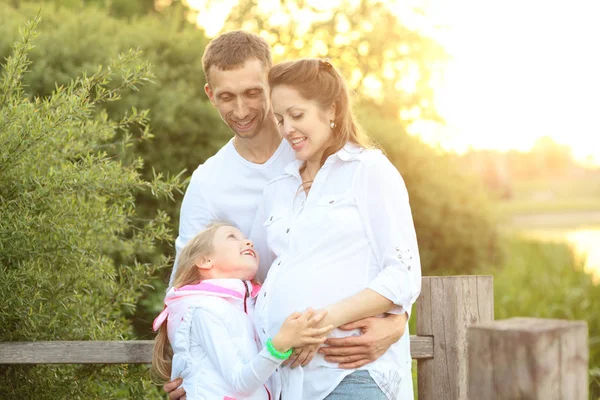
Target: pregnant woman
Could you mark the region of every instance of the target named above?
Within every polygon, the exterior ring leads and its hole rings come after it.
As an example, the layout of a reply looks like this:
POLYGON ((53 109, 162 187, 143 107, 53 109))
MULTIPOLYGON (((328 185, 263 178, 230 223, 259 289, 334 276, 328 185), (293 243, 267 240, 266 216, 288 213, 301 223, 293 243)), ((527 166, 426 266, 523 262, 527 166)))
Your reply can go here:
MULTIPOLYGON (((406 326, 403 336, 375 361, 356 370, 339 368, 338 364, 328 362, 314 346, 294 349, 295 356, 304 359, 303 367, 281 367, 279 375, 283 400, 354 399, 413 399, 409 334, 406 321, 420 291, 421 273, 417 242, 406 187, 399 173, 383 153, 370 147, 354 117, 345 80, 329 62, 313 58, 276 64, 270 71, 269 78, 273 107, 282 137, 289 142, 296 154, 296 161, 287 166, 285 174, 268 183, 261 201, 251 235, 261 260, 262 275, 268 274, 257 299, 255 325, 262 343, 277 332, 289 313, 310 307, 328 309, 323 325, 331 324, 336 327, 371 316, 383 316, 387 313, 403 315, 406 326)), ((329 336, 335 338, 355 335, 359 332, 336 329, 329 336)))

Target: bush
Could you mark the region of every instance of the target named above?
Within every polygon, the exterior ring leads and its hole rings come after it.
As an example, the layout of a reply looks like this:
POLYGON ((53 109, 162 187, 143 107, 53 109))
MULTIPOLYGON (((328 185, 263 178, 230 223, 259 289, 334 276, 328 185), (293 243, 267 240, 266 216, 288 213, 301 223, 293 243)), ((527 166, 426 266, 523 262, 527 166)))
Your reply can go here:
MULTIPOLYGON (((98 64, 105 64, 110 57, 131 47, 139 47, 153 66, 156 84, 143 87, 137 92, 124 95, 122 101, 101 106, 107 113, 110 120, 119 119, 131 106, 150 110, 148 115, 152 122, 154 139, 137 144, 134 151, 144 159, 144 178, 151 179, 153 170, 174 176, 186 168, 188 177, 196 167, 219 149, 232 135, 206 97, 203 88, 205 82, 201 64, 201 57, 208 40, 179 14, 145 16, 127 23, 110 17, 105 10, 87 7, 77 9, 56 7, 46 4, 43 9, 44 20, 40 27, 43 34, 36 49, 32 52, 33 68, 26 78, 27 90, 31 95, 48 96, 56 83, 62 84, 83 71, 93 72, 98 64)), ((379 141, 402 174, 408 185, 425 274, 467 273, 478 266, 490 264, 496 255, 497 242, 492 218, 485 198, 479 187, 462 176, 451 161, 417 139, 405 133, 400 122, 381 118, 378 111, 363 106, 360 119, 367 131, 379 141)), ((0 15, 5 15, 0 26, 0 36, 7 38, 15 37, 18 24, 38 11, 40 5, 24 4, 18 9, 0 5, 0 15)), ((136 323, 140 334, 149 334, 149 323, 162 306, 165 276, 152 282, 158 289, 140 301, 145 310, 136 323)), ((175 203, 160 202, 146 193, 136 197, 137 208, 142 216, 152 216, 159 207, 166 210, 172 221, 177 221, 182 196, 177 195, 175 203)), ((162 254, 172 254, 172 246, 162 246, 162 254)), ((4 56, 8 50, 0 46, 0 56, 4 56)))
MULTIPOLYGON (((151 109, 149 116, 153 123, 154 140, 138 146, 137 151, 145 161, 147 174, 153 169, 174 174, 185 168, 190 173, 228 140, 231 135, 205 96, 201 59, 207 40, 200 31, 179 20, 176 14, 168 17, 148 16, 129 24, 113 19, 100 10, 83 8, 76 13, 69 9, 45 7, 44 41, 32 57, 40 62, 26 81, 35 95, 47 95, 54 86, 54 81, 61 83, 83 70, 89 71, 97 64, 106 62, 108 56, 138 45, 153 65, 156 73, 156 84, 125 97, 124 101, 109 106, 108 111, 110 118, 120 117, 129 106, 151 109)), ((363 109, 361 120, 367 131, 381 143, 392 160, 402 173, 409 187, 423 261, 423 268, 426 273, 465 272, 490 261, 495 255, 496 243, 493 220, 481 188, 463 176, 453 163, 417 139, 406 134, 400 122, 380 119, 376 110, 363 109)), ((145 197, 137 200, 147 210, 153 210, 158 206, 154 200, 145 197)), ((179 203, 168 205, 169 214, 173 219, 178 216, 179 203)), ((33 6, 20 9, 18 15, 30 15, 37 9, 33 6)), ((7 28, 4 33, 8 35, 16 29, 7 28)))
MULTIPOLYGON (((148 133, 146 112, 133 111, 119 120, 110 120, 105 112, 96 112, 97 106, 117 100, 121 94, 151 79, 149 64, 138 61, 139 54, 133 51, 120 55, 106 67, 57 88, 45 98, 29 99, 24 92, 23 75, 29 63, 26 53, 32 49, 31 42, 35 23, 30 23, 4 66, 0 87, 0 293, 2 299, 0 337, 2 341, 57 340, 114 340, 132 337, 132 331, 127 318, 131 313, 143 287, 157 269, 167 264, 167 258, 158 263, 148 264, 137 262, 135 255, 154 252, 156 241, 171 240, 168 217, 160 211, 151 219, 140 222, 135 210, 135 193, 146 190, 162 197, 171 197, 178 185, 176 180, 165 181, 156 176, 152 181, 142 179, 139 172, 142 162, 138 158, 128 164, 125 152, 131 142, 130 126, 139 126, 145 134, 137 139, 143 140, 148 133), (117 252, 121 262, 113 261, 117 252)), ((68 398, 160 398, 147 378, 147 367, 133 366, 116 367, 98 366, 53 367, 49 366, 1 366, 0 398, 10 399, 23 398, 49 399, 68 398)))
POLYGON ((591 276, 584 272, 584 263, 577 259, 567 244, 542 242, 508 237, 502 250, 506 253, 505 262, 496 268, 480 270, 484 273, 494 274, 494 285, 495 319, 502 319, 519 316, 524 316, 586 321, 588 325, 590 352, 590 399, 600 399, 600 319, 597 314, 600 309, 600 285, 595 285, 591 276))
POLYGON ((500 257, 496 224, 489 200, 481 184, 467 177, 461 172, 451 156, 437 151, 416 138, 405 133, 400 123, 396 121, 376 117, 377 113, 361 110, 361 121, 364 128, 380 145, 403 176, 409 192, 411 207, 418 239, 422 266, 424 275, 444 275, 472 273, 475 269, 497 263, 500 257))
MULTIPOLYGON (((154 137, 151 142, 135 143, 135 151, 144 158, 144 177, 151 180, 154 170, 166 173, 177 174, 186 168, 189 176, 196 167, 219 149, 231 136, 229 129, 225 126, 205 95, 201 58, 208 39, 174 9, 172 14, 145 16, 127 23, 109 16, 107 9, 81 6, 59 7, 52 4, 24 3, 17 9, 4 4, 0 5, 0 36, 10 43, 17 38, 19 25, 37 14, 41 6, 43 19, 39 29, 42 34, 35 49, 30 53, 34 65, 24 81, 29 94, 44 97, 54 90, 55 84, 63 85, 83 72, 91 73, 100 65, 106 65, 109 59, 131 48, 138 48, 152 65, 155 84, 142 87, 138 92, 125 94, 120 102, 101 105, 107 112, 110 120, 118 120, 133 106, 139 109, 148 109, 154 137)), ((154 197, 143 195, 135 201, 143 212, 151 214, 159 207, 165 209, 172 218, 177 218, 180 203, 158 202, 154 197)), ((4 40, 0 45, 0 57, 8 56, 9 48, 4 40)))
MULTIPOLYGON (((43 20, 39 27, 41 34, 31 54, 33 66, 24 79, 26 90, 30 96, 46 97, 54 90, 55 84, 64 85, 83 72, 92 73, 100 65, 106 65, 110 58, 131 48, 139 48, 153 67, 154 84, 142 87, 136 92, 124 93, 121 101, 98 105, 107 113, 109 120, 118 120, 132 107, 149 110, 148 116, 152 123, 153 141, 132 142, 134 153, 144 158, 142 177, 151 181, 155 170, 168 175, 176 175, 185 170, 187 176, 231 138, 230 130, 225 126, 205 95, 201 56, 208 41, 202 33, 187 22, 177 9, 171 10, 173 14, 145 16, 127 23, 109 16, 107 9, 78 5, 60 7, 53 4, 24 3, 17 9, 0 3, 0 57, 6 57, 10 50, 6 43, 17 39, 18 26, 42 10, 43 20)), ((150 297, 142 299, 134 323, 139 336, 151 337, 150 324, 156 313, 160 311, 169 270, 165 270, 149 282, 157 289, 148 289, 150 297)), ((162 200, 146 192, 137 192, 135 202, 140 218, 151 218, 159 208, 165 210, 171 221, 178 221, 182 194, 175 193, 176 202, 162 200)), ((173 237, 167 242, 162 243, 156 253, 143 255, 143 261, 151 262, 162 254, 173 255, 173 237)), ((177 224, 168 223, 172 230, 177 224)))

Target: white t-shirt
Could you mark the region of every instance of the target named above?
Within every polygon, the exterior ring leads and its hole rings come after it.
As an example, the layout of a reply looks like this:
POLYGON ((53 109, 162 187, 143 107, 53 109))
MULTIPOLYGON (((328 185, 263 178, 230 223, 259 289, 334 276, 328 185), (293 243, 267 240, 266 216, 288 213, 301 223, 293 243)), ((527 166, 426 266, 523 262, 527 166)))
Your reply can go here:
POLYGON ((178 256, 185 244, 212 222, 217 221, 224 221, 233 222, 248 238, 255 217, 256 211, 264 189, 267 183, 274 178, 282 174, 286 166, 295 159, 295 155, 288 142, 283 140, 271 158, 263 164, 252 163, 240 156, 233 144, 233 138, 213 156, 197 168, 193 174, 182 203, 180 214, 179 235, 175 243, 177 254, 172 273, 169 286, 172 286, 177 266, 178 256))
MULTIPOLYGON (((348 143, 344 148, 329 157, 314 179, 308 196, 299 188, 302 182, 298 169, 302 162, 293 162, 284 170, 287 174, 268 183, 258 210, 251 237, 261 259, 260 272, 261 278, 268 274, 257 299, 255 317, 255 325, 262 342, 279 330, 283 321, 291 312, 304 310, 308 307, 323 308, 369 288, 394 302, 398 306, 390 312, 397 313, 409 312, 420 292, 421 284, 421 271, 417 241, 406 188, 401 176, 389 160, 379 150, 365 150, 348 143)), ((282 397, 287 400, 319 400, 327 396, 351 370, 340 369, 336 363, 327 362, 322 354, 317 354, 306 367, 281 369, 282 397)), ((405 400, 413 398, 409 333, 407 328, 402 338, 394 344, 377 360, 360 368, 368 372, 390 400, 405 400)), ((359 334, 359 331, 346 331, 335 329, 330 337, 342 337, 359 334)))

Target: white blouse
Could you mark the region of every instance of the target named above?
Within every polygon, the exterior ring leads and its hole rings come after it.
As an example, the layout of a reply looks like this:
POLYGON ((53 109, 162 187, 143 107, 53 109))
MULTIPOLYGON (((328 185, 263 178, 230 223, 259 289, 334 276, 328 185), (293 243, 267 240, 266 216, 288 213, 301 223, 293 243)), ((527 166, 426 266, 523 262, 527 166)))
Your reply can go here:
MULTIPOLYGON (((309 307, 322 308, 369 288, 393 301, 398 306, 391 312, 398 313, 409 312, 420 292, 421 272, 417 242, 405 184, 397 170, 379 150, 367 150, 347 143, 342 149, 327 159, 315 178, 307 197, 301 187, 302 180, 298 171, 303 162, 296 161, 287 166, 284 175, 270 182, 265 189, 251 233, 254 245, 261 258, 259 278, 265 279, 256 304, 255 324, 262 342, 276 334, 286 317, 294 311, 302 311, 309 307)), ((339 369, 337 364, 325 361, 319 353, 306 367, 280 369, 283 399, 317 400, 326 397, 344 377, 355 371, 339 369)), ((413 399, 409 334, 406 328, 404 336, 376 361, 361 368, 368 371, 389 399, 413 399)), ((358 335, 359 331, 344 331, 336 329, 329 336, 336 337, 358 335)))

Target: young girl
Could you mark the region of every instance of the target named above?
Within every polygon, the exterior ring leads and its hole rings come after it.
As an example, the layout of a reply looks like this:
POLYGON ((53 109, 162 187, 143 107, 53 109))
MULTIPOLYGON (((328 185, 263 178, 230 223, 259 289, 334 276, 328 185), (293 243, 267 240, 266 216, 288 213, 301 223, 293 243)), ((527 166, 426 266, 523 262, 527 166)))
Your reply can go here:
POLYGON ((310 309, 303 313, 295 312, 286 319, 278 333, 266 341, 264 349, 259 342, 251 321, 255 297, 261 287, 252 281, 257 271, 259 261, 252 244, 237 228, 225 223, 215 223, 192 239, 182 250, 173 288, 168 291, 165 300, 165 308, 154 321, 153 329, 158 331, 153 356, 153 370, 161 379, 168 380, 181 376, 188 400, 226 400, 257 399, 272 400, 279 399, 279 390, 270 388, 266 383, 269 378, 292 352, 291 348, 310 344, 321 344, 332 327, 314 328, 325 317, 325 312, 315 312, 310 309))

